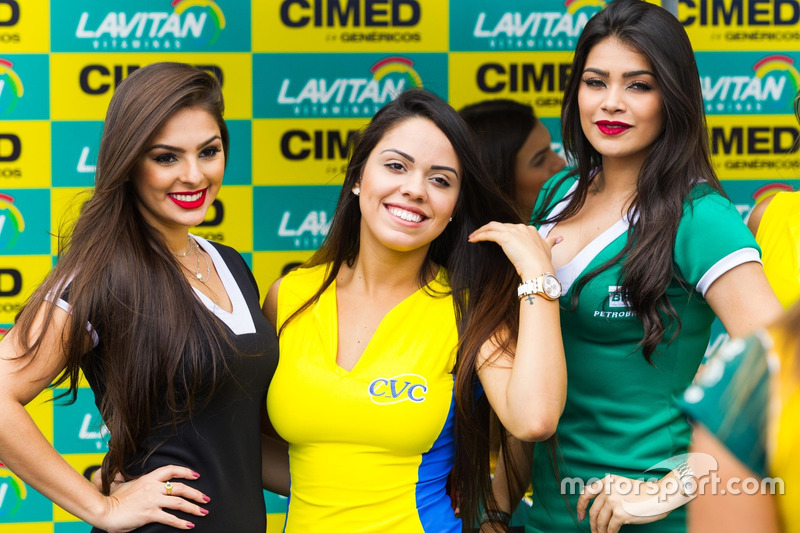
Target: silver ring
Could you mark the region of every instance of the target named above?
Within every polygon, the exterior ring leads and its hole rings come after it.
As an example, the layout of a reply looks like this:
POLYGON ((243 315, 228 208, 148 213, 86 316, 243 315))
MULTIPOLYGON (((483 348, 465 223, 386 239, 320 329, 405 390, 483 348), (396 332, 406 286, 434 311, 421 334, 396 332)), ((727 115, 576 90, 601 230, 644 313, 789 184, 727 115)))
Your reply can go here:
POLYGON ((170 481, 166 481, 164 484, 164 487, 167 495, 171 495, 172 491, 174 487, 172 483, 170 481))

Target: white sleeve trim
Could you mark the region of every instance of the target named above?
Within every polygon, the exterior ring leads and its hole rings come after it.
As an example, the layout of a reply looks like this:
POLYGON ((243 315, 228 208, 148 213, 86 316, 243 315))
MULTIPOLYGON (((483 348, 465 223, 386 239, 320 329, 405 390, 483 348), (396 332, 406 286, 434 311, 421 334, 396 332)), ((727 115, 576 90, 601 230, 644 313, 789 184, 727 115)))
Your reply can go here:
POLYGON ((756 262, 762 264, 758 250, 754 248, 742 248, 731 253, 719 260, 710 268, 706 272, 697 283, 696 290, 705 297, 706 293, 714 281, 730 270, 742 264, 749 262, 756 262))
MULTIPOLYGON (((54 304, 72 316, 72 306, 67 302, 61 298, 54 299, 52 294, 49 293, 45 296, 45 300, 50 302, 54 304)), ((91 335, 93 343, 93 348, 97 347, 99 343, 99 337, 96 331, 92 326, 91 322, 87 322, 86 328, 87 332, 91 335)))

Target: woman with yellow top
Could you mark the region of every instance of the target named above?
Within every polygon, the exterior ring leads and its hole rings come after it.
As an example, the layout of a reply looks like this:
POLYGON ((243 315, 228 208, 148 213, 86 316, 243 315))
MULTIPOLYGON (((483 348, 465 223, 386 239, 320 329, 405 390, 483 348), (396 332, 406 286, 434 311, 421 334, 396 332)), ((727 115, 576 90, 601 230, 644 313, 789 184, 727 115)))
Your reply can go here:
POLYGON ((698 478, 698 495, 689 507, 690 532, 723 531, 733 533, 758 531, 762 533, 779 532, 800 533, 800 516, 796 513, 800 502, 800 466, 796 459, 800 446, 800 347, 797 334, 800 329, 800 304, 795 304, 785 317, 773 327, 743 339, 731 340, 710 357, 699 380, 685 392, 682 403, 685 411, 695 423, 691 452, 707 453, 716 461, 718 468, 710 476, 698 478))
POLYGON ((559 281, 551 274, 550 249, 558 238, 541 239, 535 229, 520 223, 514 208, 485 175, 467 125, 449 105, 427 91, 413 90, 400 95, 377 113, 355 144, 331 227, 323 245, 305 266, 290 273, 271 286, 263 312, 279 333, 280 359, 266 402, 273 426, 289 444, 291 487, 286 532, 459 532, 474 525, 483 501, 489 496, 488 409, 489 403, 509 432, 522 440, 541 441, 553 434, 565 401, 566 378, 557 300, 561 293, 559 281))

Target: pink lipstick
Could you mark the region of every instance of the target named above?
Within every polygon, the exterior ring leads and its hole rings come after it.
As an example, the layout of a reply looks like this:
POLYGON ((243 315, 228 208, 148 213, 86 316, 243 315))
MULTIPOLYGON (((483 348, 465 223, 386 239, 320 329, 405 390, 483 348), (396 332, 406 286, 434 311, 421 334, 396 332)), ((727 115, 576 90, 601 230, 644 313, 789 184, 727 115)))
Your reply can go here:
POLYGON ((631 126, 627 123, 615 121, 597 121, 596 124, 598 128, 603 134, 610 135, 616 135, 624 132, 628 130, 631 126))
POLYGON ((176 193, 168 193, 168 196, 175 204, 184 209, 195 209, 203 205, 206 198, 207 188, 197 191, 191 191, 176 193))

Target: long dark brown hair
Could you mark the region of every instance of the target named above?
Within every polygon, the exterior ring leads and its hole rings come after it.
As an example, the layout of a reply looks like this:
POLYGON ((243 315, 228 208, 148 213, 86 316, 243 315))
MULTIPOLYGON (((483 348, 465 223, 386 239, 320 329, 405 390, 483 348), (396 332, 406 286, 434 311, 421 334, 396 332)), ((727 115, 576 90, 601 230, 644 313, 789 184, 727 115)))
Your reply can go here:
POLYGON ((177 63, 156 63, 135 71, 120 84, 111 100, 105 120, 96 169, 94 192, 85 202, 71 232, 60 237, 58 263, 17 316, 15 326, 26 357, 35 358, 53 318, 54 305, 45 306, 44 332, 33 332, 36 317, 45 301, 65 296, 71 306, 71 318, 61 335, 67 369, 53 385, 70 384, 64 395, 70 402, 76 399, 80 368, 89 376, 99 376, 98 406, 111 438, 101 473, 105 492, 118 472, 128 479, 132 461, 154 451, 140 449, 155 430, 190 416, 203 397, 228 373, 223 351, 229 340, 220 322, 198 301, 160 232, 148 224, 138 209, 133 184, 135 166, 159 130, 178 111, 188 108, 204 109, 216 119, 227 162, 229 138, 223 115, 223 100, 219 84, 214 76, 188 65, 177 63), (95 348, 87 331, 88 323, 98 335, 99 343, 95 348))
MULTIPOLYGON (((663 130, 654 143, 640 170, 634 198, 628 210, 629 220, 637 220, 630 226, 628 242, 617 255, 577 282, 574 294, 574 300, 584 286, 602 272, 622 261, 620 285, 628 304, 643 323, 645 334, 640 344, 645 357, 649 362, 669 327, 680 328, 680 320, 665 293, 673 279, 679 279, 673 265, 674 245, 685 199, 694 185, 702 181, 724 195, 710 160, 706 125, 700 81, 693 51, 685 31, 678 20, 666 10, 641 0, 615 0, 588 21, 578 41, 564 97, 562 112, 562 140, 570 164, 577 168, 563 179, 578 175, 578 183, 567 208, 548 221, 557 222, 570 218, 580 210, 586 199, 593 171, 602 165, 602 155, 590 144, 581 127, 578 94, 587 57, 592 48, 606 38, 613 38, 629 46, 648 59, 661 90, 664 121, 663 130)), ((548 222, 546 206, 551 205, 557 188, 553 188, 540 211, 534 214, 534 224, 548 222)))
POLYGON ((321 246, 305 266, 329 264, 323 284, 314 296, 284 322, 281 329, 294 317, 315 302, 336 277, 343 264, 353 265, 359 252, 361 211, 352 189, 358 182, 364 165, 373 149, 387 132, 405 120, 417 117, 428 119, 438 127, 450 141, 462 167, 461 187, 452 221, 432 243, 419 273, 419 285, 425 286, 433 265, 443 265, 447 271, 460 337, 455 373, 456 427, 456 455, 451 491, 456 497, 466 529, 470 529, 478 516, 479 504, 491 498, 489 468, 489 409, 485 394, 476 399, 475 389, 477 382, 476 361, 482 345, 499 330, 508 331, 508 338, 502 349, 507 350, 517 336, 519 311, 516 289, 519 279, 514 268, 498 245, 491 243, 470 244, 467 239, 474 230, 491 221, 521 222, 513 205, 486 176, 469 127, 451 106, 427 90, 415 89, 403 93, 377 113, 366 128, 356 136, 343 185, 328 235, 321 246))

